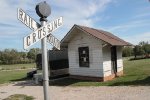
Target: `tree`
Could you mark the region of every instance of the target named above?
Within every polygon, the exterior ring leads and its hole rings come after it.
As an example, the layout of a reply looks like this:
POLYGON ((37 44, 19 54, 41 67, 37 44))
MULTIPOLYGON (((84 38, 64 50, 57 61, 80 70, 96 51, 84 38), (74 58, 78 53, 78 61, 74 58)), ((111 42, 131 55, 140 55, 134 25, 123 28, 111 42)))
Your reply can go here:
POLYGON ((1 51, 0 56, 1 63, 8 64, 13 63, 13 62, 18 60, 19 59, 19 55, 17 50, 13 49, 6 49, 3 51, 1 51))
POLYGON ((140 43, 139 41, 139 46, 142 46, 148 44, 148 42, 142 41, 140 43))
POLYGON ((149 56, 150 52, 150 44, 147 42, 145 42, 143 41, 138 44, 141 46, 145 53, 144 54, 145 56, 149 56))
POLYGON ((139 55, 143 55, 145 53, 141 46, 137 45, 136 45, 133 50, 135 58, 139 55))
POLYGON ((19 52, 20 58, 25 59, 27 57, 27 53, 25 52, 19 52))
POLYGON ((40 53, 42 51, 38 48, 32 48, 32 50, 31 48, 27 54, 27 56, 30 60, 31 59, 35 61, 36 59, 36 55, 40 53))
POLYGON ((142 46, 142 47, 145 52, 145 56, 148 57, 149 57, 150 53, 150 44, 146 44, 142 46))
POLYGON ((34 60, 35 60, 35 55, 40 52, 40 49, 36 48, 31 50, 30 51, 28 54, 28 56, 30 59, 27 58, 27 52, 18 52, 17 50, 13 49, 6 49, 2 51, 0 51, 0 64, 14 64, 25 63, 29 63, 34 60), (33 60, 30 60, 31 59, 33 60))
POLYGON ((13 63, 18 63, 16 62, 20 60, 20 56, 17 50, 13 49, 11 49, 9 53, 10 55, 9 54, 10 58, 9 62, 15 64, 13 63))
POLYGON ((133 48, 129 47, 124 47, 123 49, 122 56, 124 57, 128 57, 132 55, 133 53, 133 48))

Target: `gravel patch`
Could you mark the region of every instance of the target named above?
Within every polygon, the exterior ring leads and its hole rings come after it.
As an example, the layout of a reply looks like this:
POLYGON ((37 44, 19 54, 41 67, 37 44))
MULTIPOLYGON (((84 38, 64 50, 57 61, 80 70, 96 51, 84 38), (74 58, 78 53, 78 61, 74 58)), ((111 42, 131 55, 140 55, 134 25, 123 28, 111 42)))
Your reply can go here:
MULTIPOLYGON (((150 87, 148 86, 102 86, 96 87, 92 86, 84 87, 75 87, 67 86, 63 87, 55 86, 49 86, 49 92, 50 100, 150 100, 150 87)), ((43 97, 43 87, 41 86, 37 86, 30 82, 17 82, 19 83, 15 83, 6 85, 1 85, 0 88, 0 100, 1 100, 8 97, 9 96, 15 94, 24 94, 30 96, 32 96, 36 98, 35 100, 44 100, 43 97)))

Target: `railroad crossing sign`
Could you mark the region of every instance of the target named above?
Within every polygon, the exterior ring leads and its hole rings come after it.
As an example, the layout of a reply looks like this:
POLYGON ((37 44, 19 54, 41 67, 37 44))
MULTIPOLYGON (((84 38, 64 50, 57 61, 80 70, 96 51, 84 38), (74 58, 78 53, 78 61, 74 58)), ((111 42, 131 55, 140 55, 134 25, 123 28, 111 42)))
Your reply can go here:
MULTIPOLYGON (((62 25, 62 17, 59 18, 54 21, 53 21, 50 23, 37 29, 37 30, 31 33, 25 37, 24 38, 24 49, 26 49, 37 42, 45 37, 50 34, 62 25)), ((60 41, 53 36, 53 38, 51 34, 50 36, 52 37, 48 38, 48 42, 50 38, 51 40, 50 39, 51 44, 61 44, 57 42, 59 42, 60 41), (56 43, 54 43, 55 41, 56 43)), ((58 45, 52 45, 54 46, 58 49, 60 49, 60 46, 58 45)))
POLYGON ((47 49, 46 42, 50 43, 55 47, 58 49, 60 49, 60 41, 51 34, 51 33, 57 29, 61 26, 62 26, 63 22, 63 18, 61 17, 47 24, 46 25, 47 20, 46 18, 50 15, 51 11, 51 9, 49 5, 48 5, 45 0, 44 2, 40 2, 40 3, 36 5, 35 9, 37 14, 40 18, 41 25, 38 23, 32 18, 21 9, 19 8, 17 13, 18 20, 19 20, 28 27, 34 31, 25 37, 24 38, 24 49, 26 49, 30 47, 32 45, 41 40, 42 54, 42 61, 43 79, 44 100, 49 100, 49 95, 48 91, 49 81, 48 68, 47 49))
POLYGON ((28 27, 34 31, 40 27, 41 25, 38 23, 32 18, 27 14, 20 8, 18 8, 18 17, 17 15, 18 19, 19 20, 28 27))
POLYGON ((30 46, 34 44, 42 39, 47 36, 47 42, 54 46, 55 47, 59 50, 60 50, 60 41, 51 34, 51 33, 57 29, 61 26, 62 26, 63 22, 63 17, 59 17, 59 18, 49 23, 44 26, 40 27, 41 25, 38 23, 32 18, 22 10, 23 9, 18 8, 18 20, 19 20, 28 27, 34 31, 34 32, 31 33, 25 37, 24 38, 24 48, 25 50, 30 47, 30 46))

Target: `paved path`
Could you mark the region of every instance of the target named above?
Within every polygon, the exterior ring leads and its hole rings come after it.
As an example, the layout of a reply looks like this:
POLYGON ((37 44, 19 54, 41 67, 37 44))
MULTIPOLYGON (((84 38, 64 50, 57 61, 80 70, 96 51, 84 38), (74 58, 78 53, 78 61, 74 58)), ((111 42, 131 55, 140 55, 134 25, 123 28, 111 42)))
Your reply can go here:
MULTIPOLYGON (((109 87, 105 86, 93 87, 94 86, 86 87, 72 87, 68 86, 64 87, 54 86, 50 86, 49 88, 50 100, 150 100, 150 86, 133 86, 135 87, 127 86, 119 86, 109 87)), ((25 94, 30 96, 34 96, 36 99, 37 100, 43 100, 43 87, 41 86, 36 86, 32 84, 28 84, 25 82, 20 82, 22 83, 18 83, 6 85, 0 86, 0 100, 1 100, 9 96, 9 95, 16 94, 25 94)))

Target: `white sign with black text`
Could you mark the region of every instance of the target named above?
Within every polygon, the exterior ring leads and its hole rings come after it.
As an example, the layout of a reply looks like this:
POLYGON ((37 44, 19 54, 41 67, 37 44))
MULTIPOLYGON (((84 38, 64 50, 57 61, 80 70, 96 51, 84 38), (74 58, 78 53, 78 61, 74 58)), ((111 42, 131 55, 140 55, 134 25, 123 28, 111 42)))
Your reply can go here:
POLYGON ((61 26, 62 26, 63 22, 63 17, 61 17, 57 19, 56 20, 51 22, 45 26, 41 27, 35 31, 25 37, 24 38, 24 49, 26 49, 37 42, 45 37, 49 35, 49 36, 47 40, 47 41, 57 48, 58 49, 60 49, 60 45, 60 41, 53 36, 51 35, 48 34, 50 34, 61 26), (58 45, 59 43, 59 46, 56 45, 58 45))
POLYGON ((40 27, 41 25, 38 23, 32 18, 28 15, 20 8, 18 8, 18 17, 17 15, 18 19, 19 20, 28 27, 34 31, 40 27))
POLYGON ((47 36, 47 42, 49 43, 59 50, 60 50, 60 41, 51 34, 51 32, 55 31, 58 28, 63 24, 63 17, 61 17, 57 19, 54 21, 53 21, 45 26, 41 27, 39 26, 42 26, 27 14, 20 8, 18 8, 18 20, 19 20, 28 27, 34 31, 36 32, 32 32, 32 33, 25 37, 24 38, 24 49, 30 48, 29 47, 43 38, 47 36))
POLYGON ((47 42, 49 43, 59 50, 60 50, 60 41, 51 34, 50 33, 47 37, 47 42))

